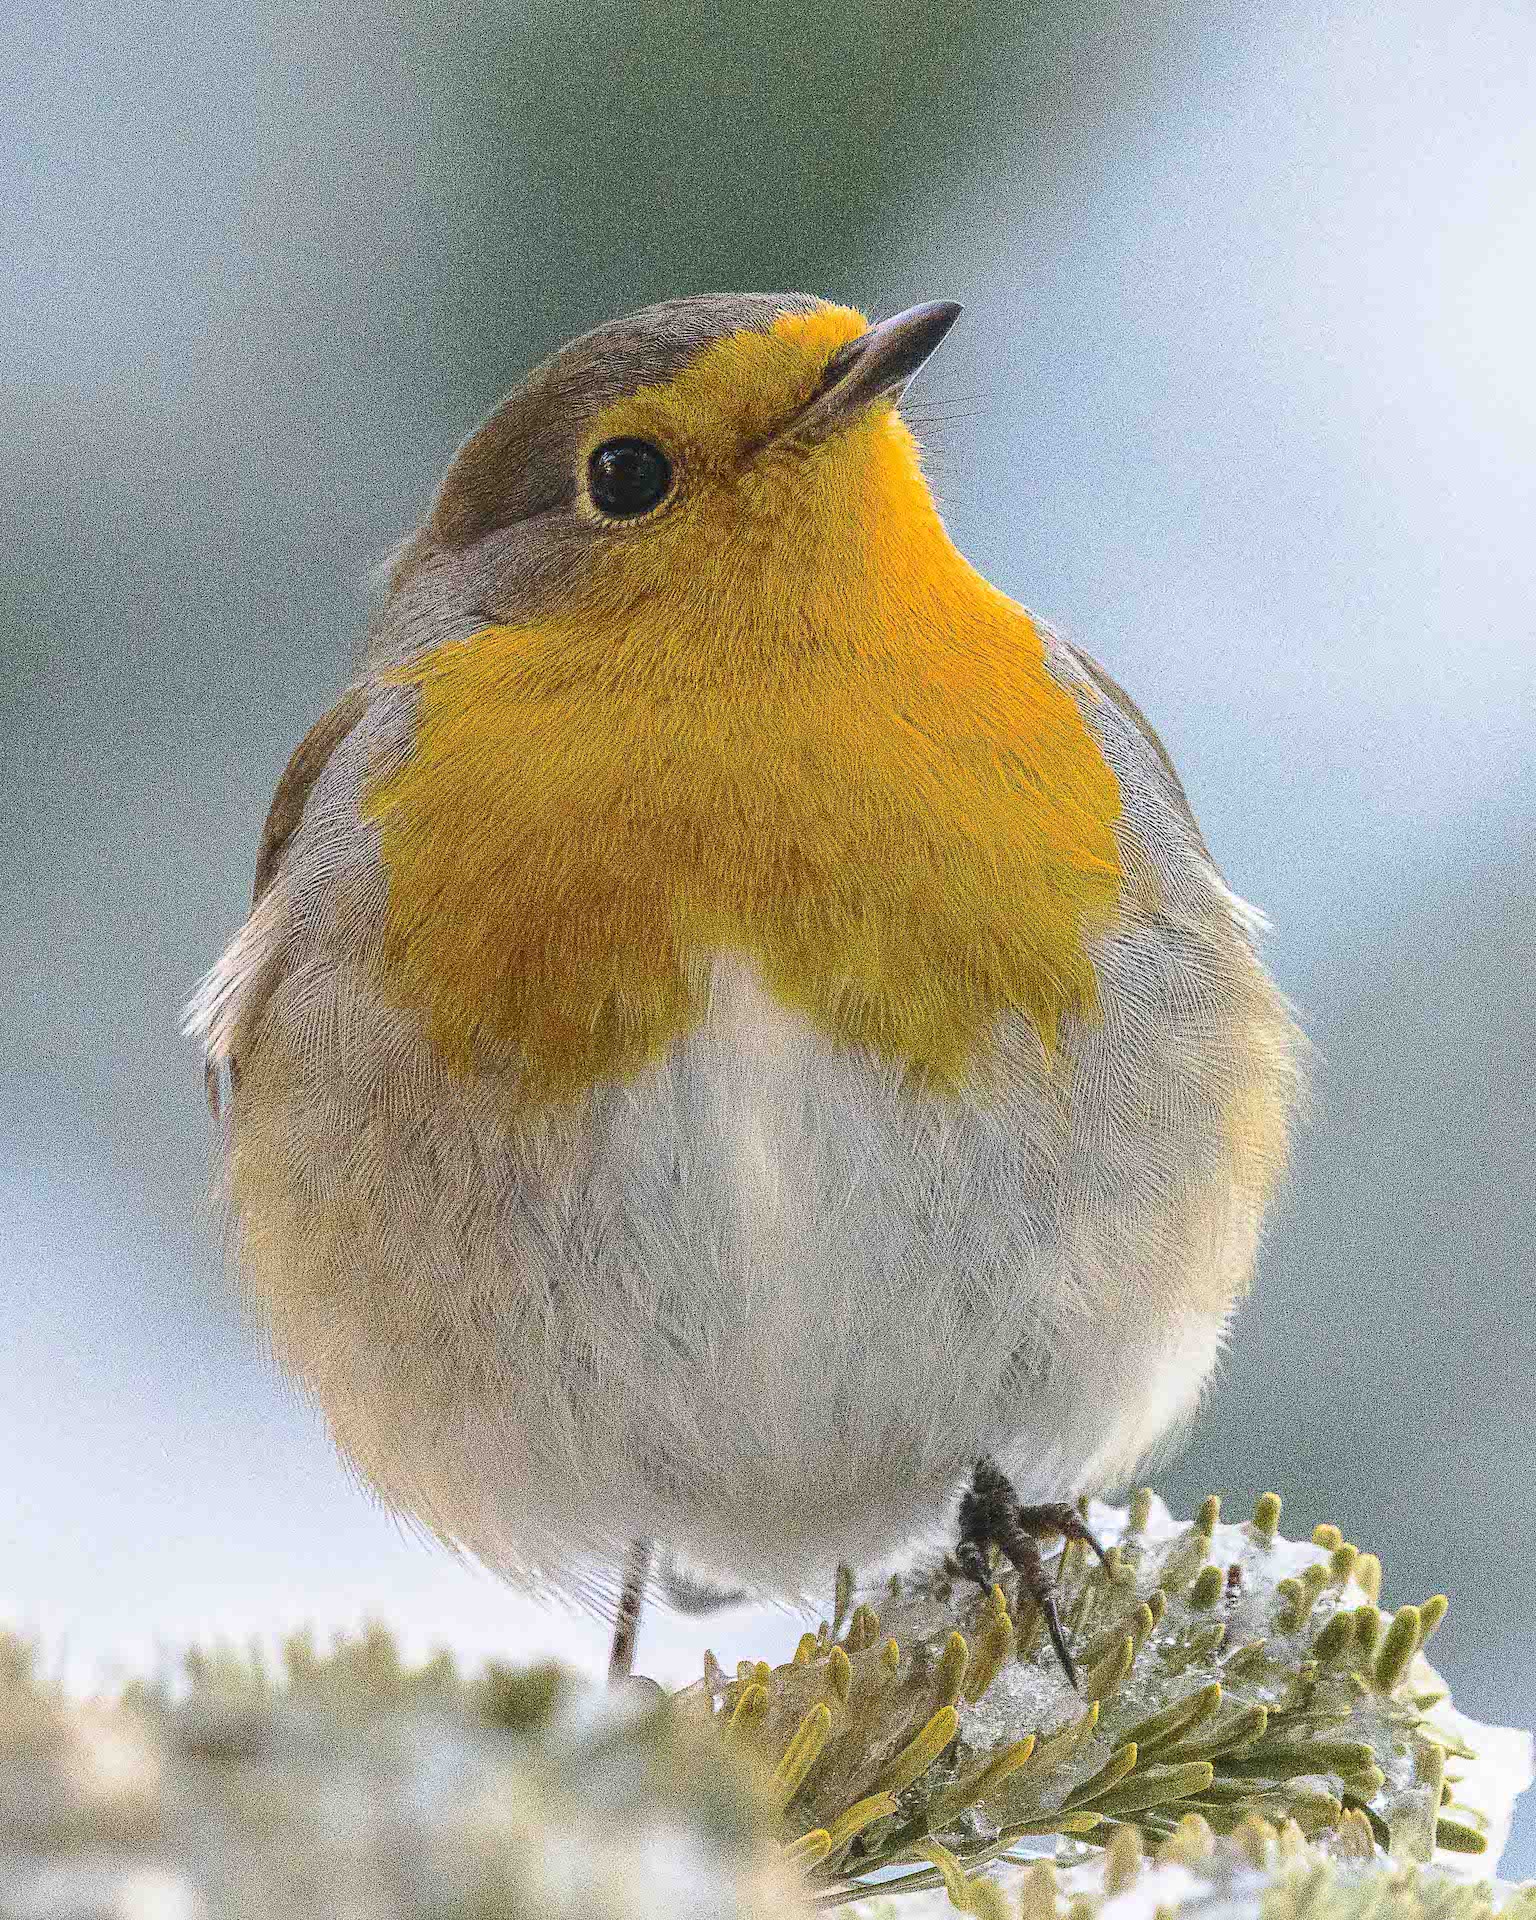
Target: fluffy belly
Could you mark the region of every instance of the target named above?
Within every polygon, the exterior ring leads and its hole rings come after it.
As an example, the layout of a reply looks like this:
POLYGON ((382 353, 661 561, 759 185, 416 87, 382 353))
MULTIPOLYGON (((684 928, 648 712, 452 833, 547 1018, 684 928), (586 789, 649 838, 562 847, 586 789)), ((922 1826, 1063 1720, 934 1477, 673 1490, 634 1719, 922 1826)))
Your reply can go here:
POLYGON ((355 966, 316 963, 284 978, 242 1058, 231 1172, 245 1268, 281 1355, 323 1405, 338 1443, 391 1505, 514 1577, 579 1591, 636 1536, 650 1533, 751 1584, 791 1591, 837 1557, 868 1562, 943 1519, 947 1498, 981 1452, 995 1453, 1026 1497, 1063 1497, 1123 1472, 1195 1400, 1248 1269, 1269 1170, 1243 1134, 1278 1067, 1265 1052, 1276 1013, 1242 954, 1197 968, 1144 929, 1098 954, 1103 1020, 1070 1027, 1053 1062, 1023 1023, 1001 1034, 994 1076, 969 1099, 914 1093, 894 1068, 831 1043, 769 996, 744 962, 716 961, 706 1023, 635 1081, 528 1120, 503 1081, 450 1077, 425 1051, 414 1019, 385 1005, 355 966))

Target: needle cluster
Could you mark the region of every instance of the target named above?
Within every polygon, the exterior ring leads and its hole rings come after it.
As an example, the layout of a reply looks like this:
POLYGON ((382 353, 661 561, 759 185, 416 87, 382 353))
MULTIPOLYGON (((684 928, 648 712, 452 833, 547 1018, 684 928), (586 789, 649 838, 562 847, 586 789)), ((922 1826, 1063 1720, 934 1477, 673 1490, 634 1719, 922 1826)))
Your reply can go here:
POLYGON ((1365 1920, 1383 1904, 1413 1920, 1479 1920, 1490 1900, 1420 1864, 1489 1848, 1487 1768, 1502 1741, 1512 1776, 1518 1738, 1456 1716, 1421 1649, 1446 1614, 1443 1598, 1382 1612, 1380 1563, 1322 1526, 1303 1544, 1279 1536, 1279 1501, 1267 1495, 1241 1525, 1223 1523, 1214 1497, 1185 1525, 1145 1492, 1122 1511, 1090 1510, 1109 1565, 1070 1545, 1055 1566, 1060 1609, 1082 1687, 1073 1692, 1010 1569, 983 1593, 942 1560, 861 1592, 844 1572, 829 1617, 779 1666, 744 1661, 730 1676, 708 1655, 701 1679, 672 1698, 604 1700, 553 1666, 462 1676, 447 1655, 413 1667, 381 1627, 321 1650, 301 1634, 273 1662, 256 1652, 194 1652, 153 1683, 132 1682, 116 1700, 76 1701, 40 1673, 34 1649, 0 1635, 0 1913, 64 1920, 115 1911, 167 1920, 320 1920, 343 1911, 361 1920, 785 1920, 829 1907, 917 1920, 938 1902, 994 1920, 1091 1920, 1105 1901, 1137 1888, 1148 1897, 1130 1920, 1230 1896, 1257 1920, 1365 1920))

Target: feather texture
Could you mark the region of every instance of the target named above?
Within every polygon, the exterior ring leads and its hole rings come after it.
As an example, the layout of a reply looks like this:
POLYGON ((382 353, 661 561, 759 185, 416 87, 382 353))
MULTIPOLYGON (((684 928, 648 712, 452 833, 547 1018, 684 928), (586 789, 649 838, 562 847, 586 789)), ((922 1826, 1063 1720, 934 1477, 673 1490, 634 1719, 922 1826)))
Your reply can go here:
POLYGON ((820 368, 863 324, 846 310, 752 296, 747 330, 686 314, 687 352, 645 335, 638 389, 608 371, 590 421, 550 416, 581 383, 557 358, 468 445, 424 531, 403 554, 370 671, 302 746, 273 806, 256 908, 190 1009, 214 1071, 230 1066, 229 1185, 243 1271, 282 1360, 318 1399, 345 1454, 392 1507, 513 1579, 599 1598, 628 1541, 645 1534, 757 1589, 792 1592, 837 1556, 869 1562, 934 1526, 976 1458, 994 1455, 1027 1500, 1110 1485, 1192 1409, 1248 1277, 1298 1085, 1299 1037, 1254 948, 1260 922, 1217 875, 1167 754, 1116 683, 971 571, 948 542, 890 402, 813 452, 762 448, 763 424, 816 391, 820 368), (553 462, 613 431, 667 436, 692 489, 664 523, 608 547, 553 462))

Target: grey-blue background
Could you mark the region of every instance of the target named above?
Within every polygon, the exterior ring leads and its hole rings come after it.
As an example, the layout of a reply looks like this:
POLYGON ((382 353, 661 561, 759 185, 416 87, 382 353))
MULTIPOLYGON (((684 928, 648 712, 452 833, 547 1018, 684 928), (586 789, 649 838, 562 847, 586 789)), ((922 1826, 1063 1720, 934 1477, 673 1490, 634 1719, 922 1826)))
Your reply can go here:
MULTIPOLYGON (((82 1678, 143 1664, 159 1642, 383 1614, 415 1645, 600 1657, 603 1629, 542 1611, 406 1539, 347 1481, 316 1422, 270 1375, 220 1273, 198 1064, 176 1031, 177 1006, 241 917, 264 804, 291 746, 344 682, 369 566, 414 520, 452 448, 524 366, 568 334, 655 297, 715 286, 803 286, 884 313, 918 298, 959 297, 968 313, 918 393, 936 483, 959 543, 998 581, 1099 653, 1162 727, 1232 884, 1273 914, 1272 963, 1320 1048, 1315 1111, 1222 1383, 1164 1487, 1174 1498, 1280 1490, 1294 1531, 1327 1517, 1387 1558, 1389 1601, 1452 1593, 1436 1653, 1469 1711, 1536 1720, 1536 1652, 1522 1580, 1532 1566, 1532 916, 1536 167, 1536 19, 1523 0, 1398 5, 921 5, 912 0, 508 7, 93 5, 23 7, 8 66, 3 244, 14 302, 3 325, 5 623, 0 814, 4 1341, 0 1356, 0 1612, 38 1630, 82 1678)), ((726 1657, 791 1641, 798 1623, 729 1616, 706 1629, 726 1657)), ((700 1630, 657 1622, 641 1659, 662 1676, 691 1668, 700 1630)), ((1511 1865, 1536 1870, 1536 1824, 1527 1813, 1511 1865)))

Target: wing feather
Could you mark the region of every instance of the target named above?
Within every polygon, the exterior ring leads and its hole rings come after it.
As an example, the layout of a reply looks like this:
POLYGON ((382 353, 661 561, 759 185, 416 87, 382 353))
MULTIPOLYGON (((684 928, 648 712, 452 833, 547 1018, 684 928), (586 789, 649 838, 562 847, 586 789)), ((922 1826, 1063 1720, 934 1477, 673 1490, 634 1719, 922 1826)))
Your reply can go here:
POLYGON ((183 1013, 183 1031, 203 1042, 205 1088, 213 1117, 221 1116, 221 1080, 226 1069, 233 1087, 239 1073, 233 1045, 236 1029, 265 999, 286 929, 287 913, 278 882, 285 853, 300 826, 309 797, 331 757, 367 714, 370 696, 365 687, 355 685, 310 729, 291 756, 278 783, 265 822, 256 860, 251 913, 237 935, 197 988, 183 1013))

